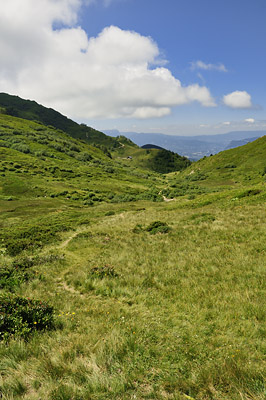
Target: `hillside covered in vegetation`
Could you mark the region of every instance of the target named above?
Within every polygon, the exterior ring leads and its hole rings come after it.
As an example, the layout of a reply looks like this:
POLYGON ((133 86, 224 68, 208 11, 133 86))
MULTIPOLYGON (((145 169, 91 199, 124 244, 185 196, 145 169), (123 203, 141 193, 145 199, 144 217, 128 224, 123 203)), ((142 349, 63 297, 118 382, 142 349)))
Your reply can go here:
POLYGON ((179 158, 157 149, 141 149, 123 136, 116 139, 117 146, 106 149, 75 137, 52 125, 6 114, 4 108, 0 117, 0 397, 4 399, 91 400, 171 399, 188 400, 264 400, 266 391, 265 381, 266 289, 265 283, 266 183, 266 146, 265 137, 239 148, 226 151, 190 164, 186 158, 178 168, 179 158), (164 173, 152 171, 151 162, 158 166, 176 165, 174 172, 164 173))
MULTIPOLYGON (((75 139, 80 139, 89 144, 102 150, 107 155, 111 158, 111 151, 114 157, 121 157, 121 148, 125 158, 127 154, 133 148, 138 150, 136 160, 133 164, 138 167, 143 167, 159 173, 165 173, 182 170, 187 167, 190 163, 188 159, 170 151, 164 150, 147 153, 128 139, 124 137, 113 138, 84 124, 79 124, 66 117, 51 108, 47 108, 31 100, 24 100, 17 96, 12 96, 5 93, 0 93, 0 107, 3 114, 40 123, 48 127, 63 131, 75 139), (145 154, 149 154, 148 158, 145 154)), ((50 133, 52 132, 51 128, 50 133)))

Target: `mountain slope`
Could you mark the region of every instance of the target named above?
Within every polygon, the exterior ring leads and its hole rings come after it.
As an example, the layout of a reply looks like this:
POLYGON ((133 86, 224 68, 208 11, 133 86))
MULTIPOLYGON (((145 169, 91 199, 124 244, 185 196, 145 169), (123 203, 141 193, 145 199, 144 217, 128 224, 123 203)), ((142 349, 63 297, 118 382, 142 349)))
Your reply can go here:
POLYGON ((58 112, 50 108, 47 108, 34 101, 21 99, 20 97, 11 95, 4 93, 0 93, 0 107, 4 108, 7 114, 13 116, 34 121, 38 121, 47 126, 50 125, 67 133, 71 136, 75 138, 81 139, 89 143, 103 145, 110 147, 116 145, 116 141, 113 137, 108 136, 101 132, 87 126, 83 124, 79 124, 64 116, 58 112))
POLYGON ((131 151, 134 147, 134 160, 133 165, 142 168, 157 172, 165 173, 183 169, 190 164, 189 161, 178 155, 173 153, 159 153, 151 152, 149 156, 145 156, 145 151, 141 149, 129 139, 123 136, 116 138, 108 136, 101 132, 80 123, 80 125, 56 111, 45 107, 33 101, 21 99, 19 96, 12 96, 4 93, 0 93, 0 107, 2 107, 2 112, 6 113, 11 116, 33 121, 38 121, 49 127, 54 127, 63 131, 76 139, 80 139, 99 148, 105 152, 105 154, 111 156, 110 152, 111 150, 114 157, 121 158, 121 148, 124 157, 131 156, 131 154, 127 154, 126 149, 131 151), (136 157, 136 152, 139 155, 136 157))
POLYGON ((127 165, 135 166, 161 173, 166 173, 183 170, 188 167, 192 163, 185 157, 183 157, 178 154, 162 148, 157 148, 157 146, 154 148, 141 148, 136 145, 128 139, 123 136, 119 136, 117 139, 121 145, 113 150, 112 157, 123 162, 127 165))
POLYGON ((208 184, 220 186, 225 185, 235 186, 239 184, 242 185, 247 183, 250 184, 260 183, 265 181, 266 163, 266 135, 260 138, 243 146, 221 152, 220 153, 210 157, 205 157, 195 163, 182 173, 182 177, 189 181, 198 181, 200 185, 208 185, 208 184))
POLYGON ((58 197, 63 202, 72 200, 76 204, 90 205, 103 201, 123 201, 123 196, 128 196, 141 198, 142 194, 146 197, 150 189, 149 175, 152 179, 153 184, 156 188, 156 181, 160 186, 160 178, 150 171, 148 176, 146 172, 137 168, 126 168, 120 163, 110 159, 101 149, 96 148, 53 128, 34 122, 0 114, 0 199, 7 200, 11 195, 11 199, 29 199, 58 197))

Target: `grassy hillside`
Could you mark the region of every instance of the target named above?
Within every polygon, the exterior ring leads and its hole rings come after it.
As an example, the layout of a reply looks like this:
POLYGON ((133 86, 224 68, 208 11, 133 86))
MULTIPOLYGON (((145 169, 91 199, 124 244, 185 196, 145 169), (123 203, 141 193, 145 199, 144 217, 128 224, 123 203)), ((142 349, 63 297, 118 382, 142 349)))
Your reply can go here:
POLYGON ((35 198, 39 196, 54 197, 58 196, 76 203, 82 201, 90 203, 89 200, 98 201, 114 201, 114 197, 128 194, 135 196, 145 193, 153 186, 160 182, 159 176, 133 167, 127 168, 111 159, 101 150, 71 137, 61 131, 33 122, 4 115, 0 115, 0 169, 1 175, 0 196, 14 196, 14 200, 23 197, 35 198), (98 193, 98 200, 93 200, 91 192, 98 193))
POLYGON ((163 193, 166 196, 172 198, 185 195, 192 196, 199 194, 214 192, 220 192, 227 190, 238 189, 238 196, 244 196, 255 195, 264 189, 266 180, 266 135, 251 143, 241 147, 228 150, 213 156, 207 157, 193 163, 185 170, 180 173, 172 173, 167 175, 168 185, 164 188, 163 193), (252 185, 252 189, 245 189, 252 185))
POLYGON ((200 180, 205 181, 206 185, 210 183, 213 185, 229 185, 233 186, 250 182, 255 183, 263 182, 266 169, 266 136, 263 136, 255 141, 240 147, 221 152, 214 156, 206 157, 195 163, 184 173, 184 176, 189 176, 193 179, 199 176, 200 180))
POLYGON ((121 160, 110 159, 104 152, 51 127, 0 114, 0 397, 6 400, 20 399, 31 400, 140 400, 144 399, 165 400, 264 400, 266 395, 265 372, 266 301, 265 256, 266 217, 265 212, 265 137, 240 149, 234 149, 192 164, 188 170, 164 176, 135 168, 133 158, 144 157, 135 145, 120 138, 121 160), (163 198, 175 192, 175 199, 163 198), (123 159, 127 153, 132 155, 132 160, 123 159), (191 180, 201 174, 201 179, 191 180))
POLYGON ((83 124, 79 124, 64 116, 51 108, 47 108, 33 101, 21 99, 19 96, 12 96, 5 93, 0 93, 0 113, 5 113, 11 116, 33 121, 37 121, 51 128, 52 127, 63 131, 76 139, 80 139, 94 146, 96 146, 109 155, 112 150, 113 157, 124 158, 131 154, 134 147, 134 159, 133 166, 147 169, 161 173, 166 173, 183 169, 187 167, 190 163, 185 157, 181 157, 177 154, 164 150, 161 152, 153 152, 146 153, 127 138, 123 137, 114 138, 106 135, 83 124))
POLYGON ((67 133, 73 137, 78 139, 82 139, 91 144, 97 144, 109 147, 115 146, 116 142, 115 138, 110 137, 98 131, 83 124, 79 124, 64 116, 58 112, 50 108, 47 108, 34 101, 24 100, 17 96, 12 96, 5 93, 0 93, 0 107, 5 110, 7 114, 13 116, 34 121, 38 121, 47 126, 50 125, 67 133))
POLYGON ((191 163, 188 159, 170 151, 163 149, 150 148, 148 149, 139 147, 132 142, 128 139, 122 136, 117 138, 120 145, 114 149, 112 153, 112 157, 121 161, 126 165, 130 165, 137 166, 141 168, 148 169, 156 172, 165 174, 171 172, 176 171, 180 171, 186 169, 191 163))

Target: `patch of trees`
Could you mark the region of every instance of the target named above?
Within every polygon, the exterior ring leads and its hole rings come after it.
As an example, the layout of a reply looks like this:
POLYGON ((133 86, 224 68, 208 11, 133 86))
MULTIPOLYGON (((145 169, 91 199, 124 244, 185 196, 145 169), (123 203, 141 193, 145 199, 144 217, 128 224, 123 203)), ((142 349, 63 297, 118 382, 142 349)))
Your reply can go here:
POLYGON ((181 156, 176 153, 166 150, 162 150, 158 151, 154 158, 153 157, 152 166, 153 170, 160 173, 167 173, 171 172, 184 170, 186 168, 190 165, 191 165, 191 161, 185 157, 181 156))

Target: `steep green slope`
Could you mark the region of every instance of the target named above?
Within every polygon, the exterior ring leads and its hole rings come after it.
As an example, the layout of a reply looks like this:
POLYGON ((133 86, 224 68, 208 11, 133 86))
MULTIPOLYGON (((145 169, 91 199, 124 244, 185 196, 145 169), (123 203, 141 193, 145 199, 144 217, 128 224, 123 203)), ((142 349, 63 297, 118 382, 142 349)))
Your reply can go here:
POLYGON ((112 150, 114 158, 126 158, 127 156, 134 157, 133 166, 143 168, 161 173, 165 173, 185 169, 190 163, 185 157, 181 157, 174 153, 163 150, 161 152, 149 151, 145 152, 131 141, 124 137, 113 138, 83 124, 80 125, 51 108, 47 108, 33 101, 21 99, 19 96, 12 96, 5 93, 0 93, 0 106, 3 112, 7 113, 8 115, 34 121, 38 121, 47 126, 51 126, 61 130, 67 133, 74 138, 83 140, 88 143, 98 147, 108 155, 112 150))
POLYGON ((179 179, 184 179, 191 182, 198 182, 201 186, 224 187, 228 186, 232 187, 247 184, 253 184, 265 182, 266 162, 266 136, 263 136, 255 141, 240 147, 221 152, 214 156, 206 157, 192 164, 187 170, 180 174, 179 179))
POLYGON ((249 144, 236 148, 221 152, 216 155, 204 158, 191 164, 187 169, 178 173, 170 173, 167 177, 167 184, 162 192, 163 195, 169 198, 174 198, 188 195, 188 198, 193 198, 198 195, 206 193, 228 191, 234 189, 238 189, 235 195, 236 198, 247 196, 256 195, 264 190, 266 179, 266 135, 249 144))
POLYGON ((116 146, 116 140, 113 138, 108 136, 101 132, 87 126, 83 124, 79 124, 64 116, 58 112, 50 108, 47 108, 34 101, 25 100, 17 96, 13 96, 5 93, 0 93, 0 106, 5 109, 7 114, 13 116, 21 118, 40 122, 48 126, 50 125, 67 133, 73 137, 85 140, 87 143, 103 145, 109 147, 116 146))
POLYGON ((79 200, 89 204, 98 201, 114 201, 115 197, 129 194, 134 197, 146 192, 149 185, 159 180, 155 174, 148 174, 136 168, 125 167, 118 162, 113 161, 101 150, 71 137, 66 134, 51 127, 47 127, 38 123, 0 114, 0 171, 1 177, 0 196, 14 196, 18 198, 27 196, 31 197, 42 196, 60 196, 65 199, 79 200), (94 192, 98 192, 97 197, 94 192))

